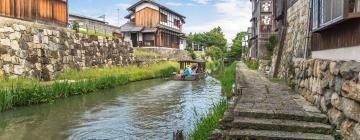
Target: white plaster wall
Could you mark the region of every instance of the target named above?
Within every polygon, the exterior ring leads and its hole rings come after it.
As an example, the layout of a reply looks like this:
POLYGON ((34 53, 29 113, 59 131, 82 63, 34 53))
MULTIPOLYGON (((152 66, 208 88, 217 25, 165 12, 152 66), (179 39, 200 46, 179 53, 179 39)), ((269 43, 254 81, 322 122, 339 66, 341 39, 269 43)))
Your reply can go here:
POLYGON ((155 5, 148 3, 143 3, 139 5, 136 7, 136 12, 137 12, 145 8, 152 8, 150 9, 158 10, 159 12, 159 7, 155 5))
POLYGON ((354 46, 356 47, 343 48, 333 49, 317 51, 312 51, 312 58, 324 59, 329 60, 342 60, 347 61, 351 60, 360 61, 360 46, 354 46))
POLYGON ((142 33, 138 33, 138 41, 143 41, 143 38, 142 33))
POLYGON ((180 41, 179 49, 181 50, 185 50, 186 48, 186 40, 182 39, 180 41))
POLYGON ((167 15, 167 22, 160 22, 161 24, 166 26, 180 30, 180 28, 174 25, 174 19, 180 20, 181 24, 183 24, 179 17, 164 10, 160 10, 162 11, 160 12, 166 15, 167 15))
POLYGON ((129 33, 125 33, 124 36, 124 41, 132 42, 131 41, 131 34, 129 33))

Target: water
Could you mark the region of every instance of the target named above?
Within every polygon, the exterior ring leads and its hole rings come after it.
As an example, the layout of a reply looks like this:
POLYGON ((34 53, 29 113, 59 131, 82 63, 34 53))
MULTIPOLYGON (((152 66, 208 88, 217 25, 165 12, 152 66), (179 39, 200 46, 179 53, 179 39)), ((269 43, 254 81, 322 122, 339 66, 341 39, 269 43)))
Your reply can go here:
POLYGON ((181 129, 187 134, 194 128, 195 124, 204 114, 210 110, 214 103, 217 103, 221 98, 220 94, 221 90, 219 81, 209 76, 206 80, 190 82, 179 81, 153 80, 137 82, 113 89, 86 95, 77 96, 57 101, 53 103, 20 108, 11 111, 0 113, 0 140, 60 140, 67 139, 71 140, 98 139, 164 139, 172 139, 173 132, 181 129))

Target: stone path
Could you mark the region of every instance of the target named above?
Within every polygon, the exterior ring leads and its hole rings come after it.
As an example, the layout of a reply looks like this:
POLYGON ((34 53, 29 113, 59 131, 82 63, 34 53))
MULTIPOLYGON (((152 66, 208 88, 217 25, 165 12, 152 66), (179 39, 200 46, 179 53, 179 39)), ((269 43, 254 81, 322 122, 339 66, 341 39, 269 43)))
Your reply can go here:
POLYGON ((239 63, 237 70, 237 88, 242 88, 242 93, 231 108, 225 114, 224 118, 221 120, 222 130, 218 130, 214 132, 214 139, 235 139, 297 139, 301 140, 305 139, 318 140, 333 140, 334 138, 330 134, 332 130, 331 126, 327 124, 328 120, 326 115, 322 114, 318 109, 310 104, 301 96, 293 92, 288 86, 278 84, 271 82, 265 77, 258 72, 247 68, 243 63, 239 63))

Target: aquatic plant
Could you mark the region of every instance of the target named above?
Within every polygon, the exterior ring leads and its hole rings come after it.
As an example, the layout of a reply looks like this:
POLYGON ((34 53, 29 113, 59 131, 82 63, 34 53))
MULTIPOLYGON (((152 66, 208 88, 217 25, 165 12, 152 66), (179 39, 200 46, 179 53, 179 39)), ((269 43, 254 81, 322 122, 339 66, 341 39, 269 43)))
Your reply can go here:
POLYGON ((233 94, 234 90, 233 92, 233 87, 235 83, 236 68, 237 62, 235 62, 230 65, 230 66, 225 69, 224 74, 222 77, 221 84, 223 96, 224 94, 227 97, 232 97, 234 93, 233 94))
POLYGON ((229 105, 228 101, 224 99, 217 103, 219 104, 214 105, 211 113, 206 116, 206 117, 201 119, 197 124, 194 129, 189 136, 191 140, 205 140, 209 139, 210 136, 211 138, 212 131, 213 131, 218 128, 219 128, 219 121, 223 116, 225 111, 228 109, 229 105))
POLYGON ((135 81, 145 79, 156 78, 168 76, 174 72, 180 69, 173 64, 175 63, 167 62, 168 63, 156 64, 151 65, 148 67, 143 67, 141 68, 133 66, 128 66, 130 72, 126 72, 124 68, 118 67, 101 69, 87 70, 75 72, 75 71, 67 73, 70 75, 62 75, 61 78, 65 79, 65 81, 52 83, 52 84, 36 82, 30 85, 24 86, 14 86, 0 89, 0 111, 4 111, 18 106, 23 106, 35 104, 48 103, 60 98, 65 98, 70 96, 90 93, 94 91, 103 89, 112 88, 118 86, 124 85, 131 81, 135 81), (72 80, 77 80, 76 82, 72 81, 66 81, 71 79, 72 80), (75 76, 73 78, 68 76, 75 76))

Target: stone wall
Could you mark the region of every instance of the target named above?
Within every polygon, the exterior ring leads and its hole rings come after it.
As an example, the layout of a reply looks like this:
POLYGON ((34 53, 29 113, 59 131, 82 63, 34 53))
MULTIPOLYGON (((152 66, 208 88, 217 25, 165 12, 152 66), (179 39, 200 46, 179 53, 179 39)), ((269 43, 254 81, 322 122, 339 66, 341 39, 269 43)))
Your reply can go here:
POLYGON ((331 124, 340 129, 345 139, 360 139, 360 68, 360 62, 350 61, 335 61, 315 59, 296 59, 294 62, 294 66, 296 73, 291 81, 292 84, 295 85, 295 89, 309 101, 316 105, 327 113, 331 124))
MULTIPOLYGON (((294 74, 293 68, 294 66, 293 59, 298 58, 303 58, 304 56, 304 49, 307 43, 307 39, 309 27, 308 28, 309 12, 310 3, 309 0, 299 0, 294 3, 287 11, 287 23, 288 25, 286 34, 285 41, 281 58, 279 70, 279 77, 284 78, 291 76, 293 72, 294 74)), ((276 54, 272 57, 277 57, 276 54)))
POLYGON ((97 67, 118 66, 131 64, 134 60, 131 47, 129 43, 124 43, 117 39, 108 38, 78 34, 65 28, 49 26, 15 20, 1 20, 0 25, 0 76, 13 77, 24 76, 48 80, 52 79, 58 73, 65 70, 74 69, 78 70, 93 67, 97 67))

